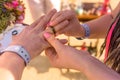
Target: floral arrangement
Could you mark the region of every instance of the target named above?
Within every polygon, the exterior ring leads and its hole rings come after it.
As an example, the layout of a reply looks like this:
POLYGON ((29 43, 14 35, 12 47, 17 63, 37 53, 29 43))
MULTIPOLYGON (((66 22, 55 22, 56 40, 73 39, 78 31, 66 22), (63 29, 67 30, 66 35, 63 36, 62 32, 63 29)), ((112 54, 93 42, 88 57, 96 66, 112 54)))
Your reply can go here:
POLYGON ((19 0, 0 0, 0 33, 4 31, 7 27, 8 26, 10 26, 12 24, 19 23, 23 23, 25 12, 25 8, 23 2, 19 0))

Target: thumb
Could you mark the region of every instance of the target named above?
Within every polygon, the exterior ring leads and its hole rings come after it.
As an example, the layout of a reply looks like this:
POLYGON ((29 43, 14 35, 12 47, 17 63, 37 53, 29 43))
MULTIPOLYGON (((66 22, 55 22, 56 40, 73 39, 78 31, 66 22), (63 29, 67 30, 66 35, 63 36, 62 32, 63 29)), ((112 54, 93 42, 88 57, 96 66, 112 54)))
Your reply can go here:
POLYGON ((64 46, 60 41, 55 38, 53 34, 46 32, 44 34, 45 39, 51 44, 51 46, 55 48, 55 50, 59 51, 59 50, 63 48, 64 46))

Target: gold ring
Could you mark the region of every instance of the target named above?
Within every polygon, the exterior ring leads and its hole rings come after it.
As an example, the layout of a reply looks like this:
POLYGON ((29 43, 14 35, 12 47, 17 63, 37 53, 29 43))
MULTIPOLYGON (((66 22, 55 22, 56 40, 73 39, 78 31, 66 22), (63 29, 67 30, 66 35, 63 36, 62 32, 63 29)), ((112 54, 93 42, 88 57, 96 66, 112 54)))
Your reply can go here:
POLYGON ((53 26, 50 26, 51 29, 54 34, 56 34, 56 32, 53 26))

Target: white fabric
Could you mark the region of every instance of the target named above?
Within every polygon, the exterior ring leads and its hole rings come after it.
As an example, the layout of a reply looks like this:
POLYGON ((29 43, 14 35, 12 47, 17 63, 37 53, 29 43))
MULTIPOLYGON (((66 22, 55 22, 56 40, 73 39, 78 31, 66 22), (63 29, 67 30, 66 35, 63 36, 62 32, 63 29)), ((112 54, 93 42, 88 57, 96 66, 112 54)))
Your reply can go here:
POLYGON ((2 54, 2 53, 6 52, 10 51, 8 52, 13 52, 17 54, 25 61, 25 65, 27 65, 29 63, 30 59, 31 59, 29 53, 24 49, 25 48, 20 45, 11 45, 13 46, 9 46, 5 49, 3 51, 2 49, 0 53, 2 54))
POLYGON ((0 41, 0 52, 3 48, 4 50, 7 46, 8 48, 8 46, 12 40, 12 35, 13 37, 12 32, 15 30, 19 33, 26 27, 21 24, 15 24, 13 28, 4 32, 5 33, 0 34, 0 38, 1 36, 0 41))

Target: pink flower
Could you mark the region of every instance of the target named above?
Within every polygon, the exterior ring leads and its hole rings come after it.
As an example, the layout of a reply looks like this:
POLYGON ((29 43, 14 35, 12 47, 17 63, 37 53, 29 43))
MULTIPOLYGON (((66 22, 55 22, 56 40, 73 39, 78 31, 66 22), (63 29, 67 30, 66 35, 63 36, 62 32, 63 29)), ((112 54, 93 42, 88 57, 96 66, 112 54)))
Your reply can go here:
POLYGON ((17 0, 14 0, 13 2, 12 0, 12 4, 15 9, 19 4, 17 0))
POLYGON ((21 23, 19 24, 23 23, 23 20, 16 20, 15 24, 16 23, 21 23))
POLYGON ((20 20, 24 20, 24 15, 21 15, 17 18, 20 20))
POLYGON ((14 9, 13 5, 10 3, 6 3, 4 4, 3 4, 6 9, 10 10, 14 9))
POLYGON ((24 14, 23 14, 19 16, 18 17, 16 21, 16 23, 23 23, 24 18, 24 14))
POLYGON ((24 7, 21 5, 20 4, 17 8, 18 11, 23 12, 24 11, 24 7))

